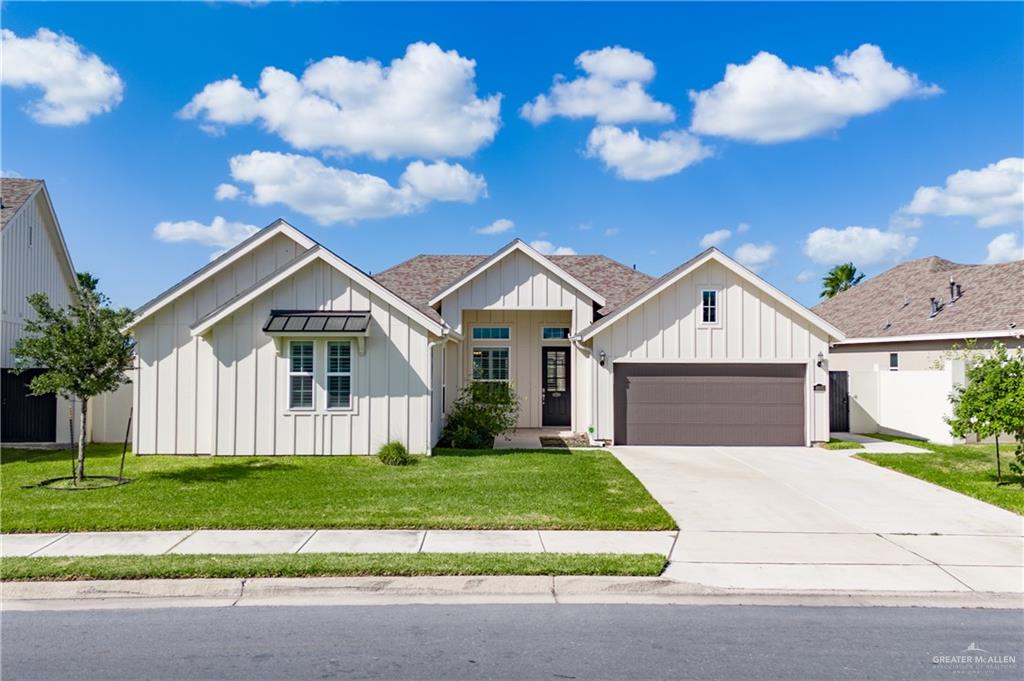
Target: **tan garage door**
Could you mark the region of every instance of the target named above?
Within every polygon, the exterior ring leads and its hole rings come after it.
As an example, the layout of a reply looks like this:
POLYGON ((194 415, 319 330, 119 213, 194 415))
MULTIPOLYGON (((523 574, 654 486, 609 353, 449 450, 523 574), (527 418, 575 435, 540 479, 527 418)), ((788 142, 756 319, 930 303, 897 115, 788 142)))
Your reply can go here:
POLYGON ((801 364, 617 364, 614 369, 615 387, 615 443, 626 445, 805 445, 804 404, 806 367, 801 364))

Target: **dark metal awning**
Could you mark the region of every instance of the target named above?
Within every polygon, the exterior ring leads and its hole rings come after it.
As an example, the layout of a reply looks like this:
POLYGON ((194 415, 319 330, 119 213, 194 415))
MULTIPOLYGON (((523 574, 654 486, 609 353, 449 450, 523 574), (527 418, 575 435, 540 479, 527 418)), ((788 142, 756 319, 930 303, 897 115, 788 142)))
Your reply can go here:
POLYGON ((270 334, 293 334, 352 335, 364 335, 369 331, 370 311, 344 311, 272 310, 263 328, 264 332, 270 334))

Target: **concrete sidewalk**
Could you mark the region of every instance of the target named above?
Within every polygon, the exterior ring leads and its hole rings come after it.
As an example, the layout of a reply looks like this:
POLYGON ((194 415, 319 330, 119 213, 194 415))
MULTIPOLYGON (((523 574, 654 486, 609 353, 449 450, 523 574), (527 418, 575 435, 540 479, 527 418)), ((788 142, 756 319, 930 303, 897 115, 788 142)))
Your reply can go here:
POLYGON ((654 577, 520 576, 438 576, 430 577, 371 577, 139 580, 48 582, 3 582, 0 608, 4 611, 124 609, 187 607, 380 605, 411 604, 644 604, 856 606, 1020 609, 1021 596, 1014 594, 908 591, 904 592, 719 589, 654 577))
POLYGON ((851 455, 867 453, 877 454, 882 453, 905 454, 931 454, 930 450, 901 443, 873 438, 865 435, 845 432, 835 432, 830 434, 832 438, 861 444, 864 449, 832 450, 836 452, 851 455))
POLYGON ((676 531, 579 531, 515 530, 198 530, 194 531, 154 531, 33 534, 0 534, 0 556, 87 556, 112 555, 215 554, 376 553, 586 553, 636 554, 651 553, 669 556, 677 536, 676 531))

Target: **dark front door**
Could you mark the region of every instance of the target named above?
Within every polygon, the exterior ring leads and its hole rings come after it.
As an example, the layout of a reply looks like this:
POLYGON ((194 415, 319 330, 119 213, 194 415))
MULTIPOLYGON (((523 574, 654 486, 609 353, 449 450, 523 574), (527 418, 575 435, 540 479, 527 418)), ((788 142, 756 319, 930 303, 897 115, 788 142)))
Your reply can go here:
POLYGON ((542 351, 542 426, 552 426, 567 427, 571 425, 571 384, 569 347, 544 347, 542 351))
POLYGON ((842 371, 829 371, 829 378, 830 432, 849 432, 849 404, 848 381, 848 372, 842 371))
POLYGON ((28 370, 16 375, 6 368, 2 372, 2 385, 0 385, 0 413, 0 440, 7 443, 26 442, 53 442, 56 438, 56 397, 52 394, 41 396, 31 396, 27 385, 42 370, 28 370))

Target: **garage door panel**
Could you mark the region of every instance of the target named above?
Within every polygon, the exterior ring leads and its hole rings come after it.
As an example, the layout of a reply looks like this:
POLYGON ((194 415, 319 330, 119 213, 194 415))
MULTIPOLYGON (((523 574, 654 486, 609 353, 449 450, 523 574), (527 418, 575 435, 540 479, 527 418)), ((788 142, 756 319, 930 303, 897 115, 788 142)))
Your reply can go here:
POLYGON ((615 364, 615 431, 617 444, 658 445, 802 445, 805 441, 805 366, 800 364, 615 364))
POLYGON ((707 380, 696 377, 630 377, 630 385, 632 393, 630 403, 691 402, 755 405, 773 401, 803 405, 804 380, 766 379, 732 381, 718 377, 707 380))
POLYGON ((803 418, 803 405, 768 405, 748 407, 742 415, 742 420, 738 420, 736 409, 728 405, 688 405, 684 410, 673 404, 656 404, 634 405, 630 403, 627 409, 627 420, 630 425, 647 425, 671 423, 694 425, 720 426, 745 424, 756 425, 791 424, 798 423, 802 426, 803 418))

